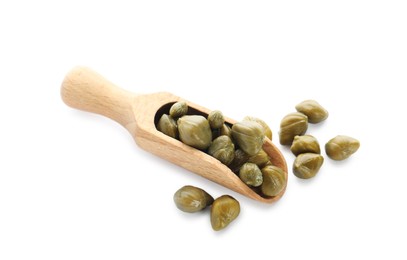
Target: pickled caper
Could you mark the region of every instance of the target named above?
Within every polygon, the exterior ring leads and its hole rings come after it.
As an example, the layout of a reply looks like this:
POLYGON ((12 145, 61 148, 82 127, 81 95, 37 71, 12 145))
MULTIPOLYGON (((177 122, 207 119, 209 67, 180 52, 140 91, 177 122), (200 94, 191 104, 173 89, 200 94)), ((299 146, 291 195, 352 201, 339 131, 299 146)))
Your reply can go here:
POLYGON ((272 140, 272 132, 270 128, 267 124, 266 122, 261 119, 254 117, 250 116, 246 116, 247 117, 243 118, 243 121, 253 121, 259 123, 263 128, 265 136, 272 140))
POLYGON ((298 177, 298 178, 307 179, 314 177, 317 174, 321 167, 324 161, 324 159, 321 155, 312 153, 302 153, 304 154, 299 154, 296 158, 293 165, 293 171, 294 175, 298 177))
POLYGON ((178 139, 178 129, 177 124, 174 119, 170 116, 166 114, 163 114, 159 120, 157 125, 157 129, 161 132, 173 138, 178 139))
POLYGON ((178 119, 177 124, 178 122, 178 128, 180 140, 184 143, 193 147, 203 150, 209 147, 211 143, 212 139, 212 133, 207 119, 202 116, 198 115, 187 115, 178 119))
POLYGON ((248 160, 248 162, 256 164, 257 166, 261 168, 265 166, 270 160, 270 158, 266 152, 262 149, 255 155, 251 156, 248 160))
POLYGON ((200 211, 209 206, 213 204, 214 198, 205 191, 199 188, 192 186, 188 185, 181 188, 174 194, 173 199, 177 207, 182 211, 191 213, 200 211))
POLYGON ((211 217, 210 215, 212 229, 217 231, 221 230, 225 228, 233 221, 237 218, 240 212, 240 205, 238 201, 232 197, 228 195, 223 195, 215 200, 212 205, 211 210, 211 217))
POLYGON ((171 117, 176 118, 181 117, 187 114, 188 108, 187 103, 184 101, 180 101, 175 103, 171 106, 169 113, 171 117))
POLYGON ((220 135, 224 135, 228 136, 233 142, 232 135, 232 131, 230 127, 227 125, 225 124, 224 123, 220 129, 220 135))
POLYGON ((215 139, 210 146, 208 150, 208 154, 209 154, 217 159, 223 163, 223 164, 228 165, 233 161, 235 152, 233 143, 229 137, 225 135, 222 135, 215 139))
POLYGON ((264 195, 269 196, 275 196, 277 195, 286 187, 287 181, 285 173, 281 168, 275 166, 269 165, 261 169, 261 170, 263 177, 263 182, 261 186, 261 190, 264 195))
POLYGON ((247 163, 243 164, 239 171, 239 178, 246 184, 250 186, 256 187, 260 186, 263 182, 263 178, 262 173, 260 169, 256 164, 252 163, 247 163))
POLYGON ((291 113, 285 116, 282 120, 280 124, 280 130, 279 134, 280 144, 285 145, 290 145, 292 142, 295 136, 299 135, 303 135, 306 131, 308 127, 308 121, 307 116, 301 113, 297 112, 293 113, 291 113))
POLYGON ((232 126, 232 134, 234 139, 241 149, 245 152, 250 155, 254 155, 258 153, 262 147, 264 139, 264 132, 262 126, 258 123, 251 121, 244 121, 236 123, 232 126))
POLYGON ((240 149, 236 149, 234 153, 234 158, 229 167, 233 172, 238 173, 242 165, 247 162, 250 157, 249 155, 240 149))
POLYGON ((306 100, 295 106, 297 107, 295 107, 297 111, 302 113, 306 115, 308 118, 308 122, 311 123, 318 123, 326 119, 327 119, 328 115, 329 115, 328 111, 324 108, 317 102, 314 100, 306 100))
POLYGON ((215 139, 220 136, 225 135, 229 137, 232 141, 233 143, 233 138, 232 136, 231 129, 228 125, 224 124, 219 128, 217 129, 212 129, 212 138, 215 139))
POLYGON ((360 142, 356 139, 348 136, 342 135, 338 135, 327 142, 325 146, 326 153, 328 157, 334 160, 343 160, 349 157, 353 154, 358 150, 360 146, 360 142))
POLYGON ((315 153, 320 154, 320 147, 319 143, 315 137, 311 135, 306 135, 302 136, 295 136, 293 142, 291 146, 291 150, 294 155, 298 155, 302 153, 315 153))
POLYGON ((221 128, 225 121, 224 117, 221 111, 217 110, 213 110, 215 111, 210 112, 208 116, 208 120, 211 128, 213 129, 217 129, 221 128))

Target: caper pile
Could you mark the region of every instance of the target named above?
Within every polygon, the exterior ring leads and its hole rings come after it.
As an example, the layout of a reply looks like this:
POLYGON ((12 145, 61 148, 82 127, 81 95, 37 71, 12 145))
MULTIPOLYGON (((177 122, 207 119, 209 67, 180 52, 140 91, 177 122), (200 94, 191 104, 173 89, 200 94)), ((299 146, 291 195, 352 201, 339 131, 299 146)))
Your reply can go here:
MULTIPOLYGON (((285 172, 280 168, 271 164, 269 156, 262 148, 265 137, 272 139, 272 133, 269 127, 263 120, 253 117, 246 117, 240 122, 230 125, 226 123, 223 114, 217 110, 211 112, 206 118, 200 115, 187 115, 188 107, 186 103, 181 101, 172 105, 168 114, 163 114, 157 124, 157 129, 167 135, 180 140, 186 144, 206 152, 230 168, 243 182, 263 196, 276 196, 283 190, 287 182, 285 172)), ((313 135, 305 135, 308 128, 308 123, 319 123, 328 118, 328 111, 314 100, 307 100, 300 103, 294 108, 298 111, 285 116, 280 123, 279 137, 281 145, 291 145, 290 149, 296 157, 293 166, 293 174, 299 178, 306 179, 314 177, 320 169, 324 161, 318 140, 313 135)), ((175 193, 173 198, 176 205, 182 211, 191 213, 201 211, 211 206, 210 216, 212 228, 216 231, 223 229, 238 217, 240 210, 240 205, 238 201, 229 195, 224 195, 214 200, 212 196, 203 190, 193 186, 184 186, 175 193)), ((349 136, 339 135, 326 142, 325 149, 327 156, 334 160, 344 160, 357 151, 360 145, 359 141, 349 136)))
POLYGON ((210 206, 211 206, 210 219, 213 230, 217 231, 221 230, 225 228, 233 221, 237 218, 240 212, 240 205, 238 201, 231 196, 227 195, 223 195, 218 198, 215 201, 212 196, 202 189, 192 186, 188 185, 181 188, 174 194, 173 198, 174 202, 178 208, 182 211, 190 213, 201 211, 210 206))
POLYGON ((294 140, 291 146, 291 150, 293 154, 297 156, 294 162, 293 168, 293 172, 297 177, 305 179, 312 178, 317 174, 323 163, 324 159, 320 154, 320 148, 319 144, 317 140, 314 136, 310 135, 306 135, 302 136, 295 136, 294 140))
POLYGON ((262 120, 254 117, 245 117, 243 120, 232 125, 225 123, 225 119, 221 111, 217 110, 211 111, 206 118, 201 115, 188 115, 188 108, 187 103, 183 101, 175 102, 170 108, 169 114, 163 114, 157 124, 157 129, 167 135, 177 139, 190 146, 196 148, 205 152, 217 159, 222 163, 230 168, 244 183, 263 196, 275 196, 283 190, 287 182, 284 171, 274 165, 273 167, 268 155, 262 148, 265 137, 272 139, 272 132, 268 125, 262 120))
MULTIPOLYGON (((324 161, 318 141, 313 135, 304 135, 308 128, 308 123, 318 123, 323 121, 328 118, 329 112, 314 100, 306 100, 295 106, 297 112, 286 115, 282 120, 280 124, 280 133, 279 131, 280 143, 283 145, 291 145, 291 151, 296 157, 293 166, 293 172, 295 176, 304 179, 308 179, 314 177, 320 169, 324 161)), ((325 146, 325 150, 328 157, 334 160, 343 160, 347 158, 357 151, 360 145, 356 139, 348 136, 339 135, 327 142, 325 146)))

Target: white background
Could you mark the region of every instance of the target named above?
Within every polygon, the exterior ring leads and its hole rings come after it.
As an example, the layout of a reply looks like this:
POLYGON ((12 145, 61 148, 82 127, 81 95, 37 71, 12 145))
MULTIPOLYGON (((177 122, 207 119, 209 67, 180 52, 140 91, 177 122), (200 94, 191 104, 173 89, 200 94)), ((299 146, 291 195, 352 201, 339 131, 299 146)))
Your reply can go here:
POLYGON ((407 2, 394 0, 292 1, 1 1, 0 10, 0 259, 237 259, 386 259, 406 259, 407 224, 406 201, 407 195, 406 148, 406 96, 401 93, 407 85, 407 2), (228 116, 238 120, 249 114, 265 120, 273 130, 275 143, 282 149, 290 169, 294 158, 289 149, 278 144, 278 130, 280 119, 304 99, 315 99, 329 110, 331 116, 321 125, 310 125, 308 133, 317 137, 322 145, 337 134, 351 135, 361 141, 361 149, 347 161, 333 162, 327 158, 319 174, 311 180, 299 180, 290 172, 286 195, 277 204, 267 205, 251 200, 169 163, 138 148, 124 128, 115 122, 101 116, 70 109, 61 100, 59 92, 64 75, 75 65, 89 66, 123 88, 140 93, 167 91, 211 109, 220 109, 228 116), (172 201, 173 192, 185 184, 202 187, 215 197, 225 194, 233 195, 241 204, 241 215, 226 229, 217 233, 211 229, 208 211, 191 215, 177 210, 172 201))

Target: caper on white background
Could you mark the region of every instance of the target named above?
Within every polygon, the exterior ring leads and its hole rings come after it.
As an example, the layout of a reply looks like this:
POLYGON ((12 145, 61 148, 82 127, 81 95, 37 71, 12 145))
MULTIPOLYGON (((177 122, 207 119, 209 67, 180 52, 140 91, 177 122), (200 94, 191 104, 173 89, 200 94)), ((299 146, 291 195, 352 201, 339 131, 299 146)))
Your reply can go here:
POLYGON ((405 241, 407 212, 405 206, 407 175, 404 170, 405 125, 407 40, 407 2, 402 0, 374 1, 363 0, 341 1, 196 1, 172 0, 136 1, 23 0, 0 2, 0 119, 0 259, 42 259, 99 259, 280 259, 322 260, 329 259, 406 259, 405 241), (273 141, 286 157, 289 170, 287 190, 283 198, 273 205, 257 203, 146 152, 135 145, 131 136, 118 123, 96 115, 75 111, 65 106, 60 97, 60 86, 65 73, 77 64, 91 67, 119 86, 136 93, 145 94, 165 91, 207 108, 220 110, 227 117, 240 121, 246 116, 254 116, 266 121, 273 133, 273 141), (318 138, 324 163, 315 177, 306 180, 295 177, 290 170, 295 158, 288 145, 279 145, 280 120, 287 114, 295 111, 298 102, 314 99, 329 112, 328 118, 319 124, 308 123, 307 133, 318 138), (173 201, 173 193, 186 184, 205 189, 215 199, 227 193, 240 202, 240 215, 224 229, 216 232, 211 229, 210 209, 190 214, 178 210, 173 201), (332 160, 326 155, 325 144, 338 135, 347 135, 361 142, 358 151, 343 161, 332 160))

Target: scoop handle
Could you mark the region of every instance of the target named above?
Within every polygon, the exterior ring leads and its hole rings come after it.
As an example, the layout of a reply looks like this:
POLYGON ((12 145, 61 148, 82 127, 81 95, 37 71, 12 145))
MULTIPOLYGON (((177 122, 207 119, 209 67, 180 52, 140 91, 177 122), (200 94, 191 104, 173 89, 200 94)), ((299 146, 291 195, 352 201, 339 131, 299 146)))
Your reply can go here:
POLYGON ((63 101, 69 106, 78 109, 103 115, 116 121, 125 127, 134 121, 133 103, 137 95, 122 89, 118 87, 91 69, 84 67, 75 67, 66 75, 61 86, 61 96, 63 101))

